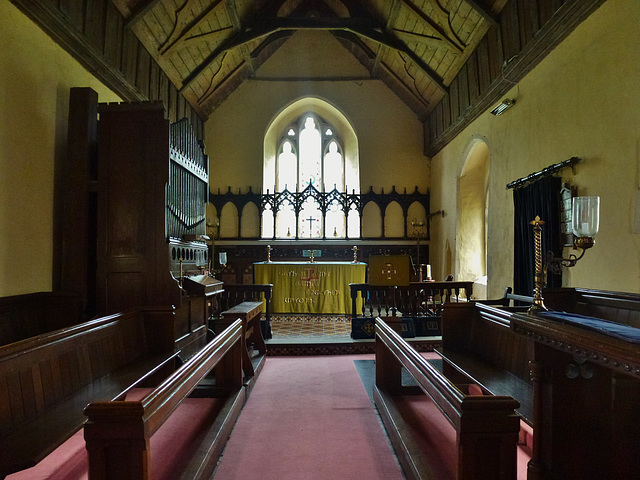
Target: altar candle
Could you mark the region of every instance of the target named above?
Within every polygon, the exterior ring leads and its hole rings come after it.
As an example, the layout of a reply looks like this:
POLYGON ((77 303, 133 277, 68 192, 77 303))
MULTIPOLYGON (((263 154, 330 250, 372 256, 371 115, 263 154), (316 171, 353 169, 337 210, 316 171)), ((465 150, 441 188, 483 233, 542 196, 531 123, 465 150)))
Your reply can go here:
POLYGON ((426 275, 427 279, 431 279, 431 268, 430 264, 427 264, 426 267, 426 275))

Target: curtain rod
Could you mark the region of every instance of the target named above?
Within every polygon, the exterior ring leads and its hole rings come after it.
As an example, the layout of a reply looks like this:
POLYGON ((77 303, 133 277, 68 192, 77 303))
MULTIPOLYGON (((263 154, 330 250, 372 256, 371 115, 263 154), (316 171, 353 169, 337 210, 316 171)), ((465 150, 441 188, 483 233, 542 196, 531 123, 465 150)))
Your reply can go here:
POLYGON ((547 167, 539 171, 514 181, 506 185, 506 189, 516 189, 543 178, 551 175, 566 167, 575 165, 581 161, 581 158, 577 157, 572 157, 572 158, 556 164, 547 167))

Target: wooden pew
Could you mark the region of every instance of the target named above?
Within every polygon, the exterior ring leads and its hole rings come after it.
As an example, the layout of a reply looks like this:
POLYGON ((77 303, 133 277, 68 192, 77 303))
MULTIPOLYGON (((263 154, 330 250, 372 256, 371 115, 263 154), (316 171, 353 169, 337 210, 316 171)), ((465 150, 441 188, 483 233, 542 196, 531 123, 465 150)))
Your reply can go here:
POLYGON ((263 366, 266 353, 266 346, 260 326, 260 320, 262 312, 262 302, 243 302, 221 313, 220 320, 215 324, 218 330, 225 328, 238 318, 242 320, 242 345, 243 367, 245 379, 245 384, 248 386, 252 379, 258 375, 263 366))
POLYGON ((376 321, 376 383, 374 389, 374 398, 390 438, 407 478, 449 480, 490 479, 503 480, 516 478, 516 450, 520 421, 514 410, 519 403, 511 397, 492 395, 471 386, 472 380, 459 374, 455 379, 447 378, 413 348, 379 317, 376 321), (431 408, 432 415, 420 415, 420 408, 407 408, 410 402, 401 409, 401 400, 417 396, 424 408, 431 408), (438 458, 436 450, 446 449, 447 444, 453 444, 451 451, 441 456, 455 456, 453 471, 444 464, 446 459, 438 458), (430 438, 431 448, 420 448, 419 438, 436 430, 441 431, 443 435, 430 438), (419 387, 402 385, 402 369, 409 372, 419 387), (441 414, 452 427, 452 432, 448 432, 439 423, 441 414))
POLYGON ((127 400, 124 395, 111 402, 93 402, 84 409, 88 419, 84 429, 89 459, 89 472, 91 480, 145 480, 151 478, 172 480, 179 478, 192 480, 210 478, 223 447, 240 412, 244 399, 244 390, 242 384, 242 321, 238 319, 186 363, 140 400, 127 400), (180 410, 186 402, 193 398, 192 392, 197 392, 196 407, 208 408, 206 400, 221 396, 223 404, 215 414, 189 420, 185 423, 199 422, 197 436, 189 440, 186 451, 177 449, 174 442, 167 444, 168 450, 154 451, 153 436, 168 425, 170 438, 179 438, 181 429, 189 427, 183 422, 177 425, 169 425, 172 417, 180 414, 180 410), (214 371, 215 385, 210 385, 198 392, 198 387, 209 375, 214 371), (153 464, 158 462, 165 464, 161 469, 153 464))
POLYGON ((68 327, 83 322, 80 298, 76 295, 57 292, 38 292, 29 294, 19 295, 0 298, 0 345, 5 345, 56 330, 68 327))
POLYGON ((543 289, 544 304, 551 310, 562 311, 592 316, 635 327, 640 329, 640 295, 633 293, 616 292, 581 288, 558 288, 554 289, 543 289))
POLYGON ((17 471, 33 466, 82 427, 85 419, 82 410, 90 401, 111 399, 132 386, 143 385, 174 370, 175 354, 173 348, 173 308, 142 308, 97 319, 0 347, 0 478, 17 471))
POLYGON ((531 382, 529 362, 533 357, 533 345, 531 341, 515 333, 511 328, 511 318, 518 309, 498 308, 477 302, 469 303, 447 304, 442 313, 442 347, 436 350, 444 359, 444 375, 452 375, 452 371, 457 370, 469 376, 488 391, 495 395, 507 395, 517 399, 521 406, 517 409, 518 414, 531 426, 533 415, 533 387, 531 382))

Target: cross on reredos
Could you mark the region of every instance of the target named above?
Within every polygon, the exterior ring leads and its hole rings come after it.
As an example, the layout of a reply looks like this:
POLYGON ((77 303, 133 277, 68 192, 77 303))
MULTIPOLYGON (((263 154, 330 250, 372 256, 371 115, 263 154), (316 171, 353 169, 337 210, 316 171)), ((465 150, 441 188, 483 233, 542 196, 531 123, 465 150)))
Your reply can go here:
POLYGON ((312 228, 313 222, 317 220, 311 216, 307 219, 305 220, 309 221, 310 238, 311 236, 312 238, 312 228))
POLYGON ((391 280, 393 274, 396 274, 397 272, 392 263, 387 263, 385 264, 386 270, 382 269, 382 274, 386 274, 388 280, 391 280))

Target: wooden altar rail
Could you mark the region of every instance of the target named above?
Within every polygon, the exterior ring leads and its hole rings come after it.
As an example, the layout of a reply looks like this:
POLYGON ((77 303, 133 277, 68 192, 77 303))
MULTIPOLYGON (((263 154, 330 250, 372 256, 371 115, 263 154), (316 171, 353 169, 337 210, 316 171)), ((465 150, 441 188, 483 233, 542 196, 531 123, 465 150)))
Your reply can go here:
POLYGON ((515 333, 511 328, 511 320, 515 312, 521 311, 521 307, 509 307, 497 308, 479 302, 449 303, 442 311, 442 347, 436 350, 444 358, 443 372, 452 379, 455 370, 461 371, 494 395, 510 395, 521 403, 517 412, 530 426, 533 422, 533 388, 531 380, 529 363, 533 358, 533 345, 531 341, 515 333))
POLYGON ((97 319, 0 347, 0 453, 0 478, 17 471, 33 466, 82 427, 85 419, 82 410, 90 401, 111 399, 133 385, 163 377, 173 371, 177 355, 173 348, 174 309, 157 307, 138 309, 97 319))
POLYGON ((418 317, 425 316, 439 316, 445 302, 457 302, 463 299, 468 301, 472 294, 473 282, 462 281, 456 282, 416 282, 406 286, 378 286, 367 284, 350 284, 352 304, 352 319, 359 316, 373 318, 380 316, 395 316, 400 312, 402 316, 418 317), (359 311, 355 305, 359 293, 363 300, 362 307, 359 311))
POLYGON ((243 302, 248 301, 264 301, 265 307, 265 319, 261 321, 261 328, 263 339, 272 339, 271 326, 271 301, 273 284, 233 284, 225 283, 223 292, 220 298, 220 312, 225 311, 243 302))
MULTIPOLYGON (((242 383, 242 321, 238 319, 192 358, 141 400, 129 401, 119 398, 111 402, 93 402, 86 407, 85 413, 88 418, 84 430, 89 460, 89 471, 91 480, 145 480, 151 478, 153 460, 163 462, 168 457, 178 458, 182 468, 180 472, 173 470, 159 474, 159 479, 207 479, 211 477, 217 461, 242 407, 244 400, 244 391, 242 383), (197 437, 190 440, 188 451, 152 451, 150 439, 170 418, 188 397, 211 372, 215 372, 215 386, 198 393, 199 400, 205 400, 205 396, 225 398, 224 405, 218 414, 212 417, 207 415, 199 429, 197 437)), ((178 437, 181 432, 171 432, 178 437)))
POLYGON ((456 469, 454 478, 458 480, 474 480, 489 479, 504 480, 516 478, 516 450, 520 421, 514 410, 520 404, 509 396, 494 396, 486 392, 476 392, 481 394, 469 395, 471 380, 460 377, 458 382, 454 383, 443 375, 382 320, 376 318, 376 382, 374 388, 374 398, 394 448, 407 477, 411 479, 443 479, 435 474, 443 469, 435 464, 439 459, 430 452, 423 451, 416 442, 416 434, 430 431, 429 416, 423 416, 425 424, 416 425, 414 417, 410 420, 404 418, 395 400, 407 395, 425 395, 424 402, 433 401, 441 413, 455 430, 455 440, 449 438, 432 439, 436 446, 451 441, 455 441, 456 469), (404 367, 418 383, 418 387, 402 386, 402 371, 404 367))
POLYGON ((5 345, 56 330, 71 326, 83 322, 80 298, 76 295, 57 292, 38 292, 29 294, 19 295, 0 298, 0 345, 5 345))

